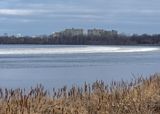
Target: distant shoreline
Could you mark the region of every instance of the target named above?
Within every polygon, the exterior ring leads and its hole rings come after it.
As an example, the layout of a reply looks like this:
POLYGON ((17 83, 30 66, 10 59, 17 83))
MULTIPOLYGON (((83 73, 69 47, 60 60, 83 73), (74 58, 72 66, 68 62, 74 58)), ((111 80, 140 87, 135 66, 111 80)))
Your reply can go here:
POLYGON ((73 29, 65 29, 65 30, 60 32, 56 32, 50 35, 32 36, 20 36, 22 35, 15 36, 7 36, 9 35, 0 36, 0 44, 30 44, 57 45, 145 45, 150 46, 148 45, 155 46, 153 45, 159 46, 160 44, 160 34, 155 34, 151 35, 145 34, 139 35, 135 34, 131 35, 119 34, 116 30, 106 31, 108 30, 98 29, 90 29, 87 34, 84 34, 83 29, 75 29, 71 28, 73 29))

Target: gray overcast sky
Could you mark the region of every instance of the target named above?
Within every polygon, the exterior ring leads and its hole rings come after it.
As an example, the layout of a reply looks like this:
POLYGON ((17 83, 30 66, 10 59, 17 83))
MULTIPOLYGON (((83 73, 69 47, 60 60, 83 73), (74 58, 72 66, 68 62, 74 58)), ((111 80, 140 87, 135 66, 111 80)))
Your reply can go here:
POLYGON ((0 34, 6 33, 13 34, 21 33, 24 35, 49 34, 53 32, 62 30, 66 28, 85 28, 83 29, 93 28, 114 29, 121 32, 130 33, 136 33, 140 34, 145 33, 153 34, 156 33, 160 33, 160 0, 0 0, 0 34))

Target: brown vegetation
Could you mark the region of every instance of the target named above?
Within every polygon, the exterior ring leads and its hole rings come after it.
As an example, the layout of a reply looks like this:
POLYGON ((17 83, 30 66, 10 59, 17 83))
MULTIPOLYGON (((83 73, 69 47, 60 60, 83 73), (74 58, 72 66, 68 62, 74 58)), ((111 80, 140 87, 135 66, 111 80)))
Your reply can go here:
POLYGON ((143 78, 139 78, 129 83, 121 81, 122 82, 113 82, 107 86, 103 81, 97 81, 91 85, 86 83, 81 87, 74 86, 68 90, 66 86, 62 88, 57 90, 53 89, 50 93, 45 90, 42 85, 36 86, 38 87, 33 88, 29 91, 24 89, 0 89, 0 114, 160 114, 160 77, 157 73, 149 78, 145 79, 143 78))

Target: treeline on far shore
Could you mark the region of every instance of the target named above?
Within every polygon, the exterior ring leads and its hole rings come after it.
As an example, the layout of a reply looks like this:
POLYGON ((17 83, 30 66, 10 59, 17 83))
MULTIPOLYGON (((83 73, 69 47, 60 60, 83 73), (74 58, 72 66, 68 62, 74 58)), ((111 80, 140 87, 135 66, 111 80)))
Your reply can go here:
POLYGON ((150 35, 146 34, 140 35, 130 35, 130 36, 122 34, 118 34, 114 35, 109 35, 91 36, 87 35, 67 36, 64 35, 60 36, 49 35, 30 37, 32 36, 15 37, 17 36, 0 36, 0 44, 57 44, 74 45, 160 45, 160 34, 150 35))

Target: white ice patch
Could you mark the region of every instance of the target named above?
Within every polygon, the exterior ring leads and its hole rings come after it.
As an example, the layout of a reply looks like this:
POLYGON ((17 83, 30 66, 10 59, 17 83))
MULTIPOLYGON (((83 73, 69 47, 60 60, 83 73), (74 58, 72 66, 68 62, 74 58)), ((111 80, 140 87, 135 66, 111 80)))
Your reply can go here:
POLYGON ((41 54, 78 54, 83 53, 81 54, 86 53, 116 53, 120 52, 124 53, 131 52, 149 52, 156 51, 160 50, 160 48, 156 47, 123 47, 109 46, 111 47, 107 46, 86 46, 84 47, 62 47, 46 48, 12 48, 0 49, 0 55, 25 55, 30 54, 28 55, 41 54))

